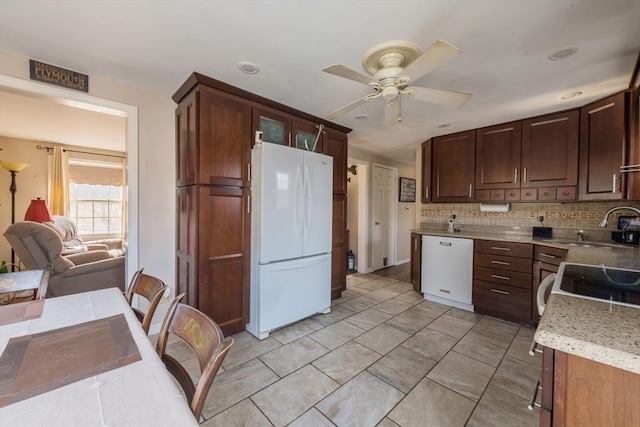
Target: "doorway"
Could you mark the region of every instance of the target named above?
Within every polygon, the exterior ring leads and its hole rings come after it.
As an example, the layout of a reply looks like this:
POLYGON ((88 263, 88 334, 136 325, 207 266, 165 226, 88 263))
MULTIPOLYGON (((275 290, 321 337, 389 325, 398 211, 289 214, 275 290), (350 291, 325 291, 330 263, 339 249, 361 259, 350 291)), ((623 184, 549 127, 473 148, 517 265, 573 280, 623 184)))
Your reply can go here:
POLYGON ((349 158, 348 163, 350 171, 347 174, 347 229, 349 232, 348 250, 352 250, 355 256, 355 266, 358 273, 365 273, 369 272, 368 265, 368 253, 367 249, 368 237, 368 209, 367 205, 368 185, 368 163, 357 159, 349 158))
POLYGON ((137 107, 97 97, 82 93, 4 75, 0 75, 0 87, 32 96, 38 97, 94 111, 123 115, 126 119, 126 147, 127 167, 125 191, 125 198, 127 202, 126 229, 127 239, 126 267, 127 284, 132 275, 138 268, 138 201, 137 197, 138 191, 138 111, 137 107))
POLYGON ((375 163, 373 167, 372 194, 372 266, 374 271, 396 264, 396 250, 395 246, 396 238, 396 215, 397 169, 375 163))

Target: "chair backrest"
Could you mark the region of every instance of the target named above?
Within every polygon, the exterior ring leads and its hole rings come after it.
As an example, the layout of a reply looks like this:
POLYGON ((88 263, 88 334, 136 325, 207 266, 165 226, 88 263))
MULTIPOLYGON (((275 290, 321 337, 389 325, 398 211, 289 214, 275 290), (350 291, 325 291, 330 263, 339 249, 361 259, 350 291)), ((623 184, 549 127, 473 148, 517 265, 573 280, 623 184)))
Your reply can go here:
POLYGON ((23 222, 17 222, 9 226, 3 234, 24 266, 29 270, 44 269, 47 264, 53 264, 53 269, 52 274, 59 274, 74 266, 72 262, 61 255, 63 246, 59 235, 49 227, 36 222, 25 221, 23 222))
POLYGON ((46 224, 51 228, 59 235, 63 243, 64 248, 84 247, 84 241, 78 236, 76 224, 69 218, 57 215, 52 215, 53 223, 46 224))
POLYGON ((156 277, 142 273, 143 269, 139 269, 134 275, 130 285, 126 292, 126 298, 130 306, 133 300, 133 295, 138 295, 146 299, 149 304, 146 314, 137 308, 132 308, 137 317, 140 321, 145 332, 148 333, 153 316, 158 305, 167 287, 161 280, 156 277))
POLYGON ((193 413, 197 420, 200 420, 201 411, 212 382, 234 340, 230 337, 225 338, 218 325, 210 318, 195 308, 179 303, 185 294, 181 294, 172 301, 163 323, 158 339, 156 350, 170 372, 180 384, 189 402, 193 413), (201 378, 195 387, 190 376, 184 367, 175 359, 166 353, 166 349, 169 333, 173 333, 185 342, 196 353, 201 371, 201 378))
POLYGON ((45 298, 47 292, 49 281, 50 276, 53 268, 53 264, 47 264, 44 269, 39 286, 35 299, 37 300, 41 300, 45 298))

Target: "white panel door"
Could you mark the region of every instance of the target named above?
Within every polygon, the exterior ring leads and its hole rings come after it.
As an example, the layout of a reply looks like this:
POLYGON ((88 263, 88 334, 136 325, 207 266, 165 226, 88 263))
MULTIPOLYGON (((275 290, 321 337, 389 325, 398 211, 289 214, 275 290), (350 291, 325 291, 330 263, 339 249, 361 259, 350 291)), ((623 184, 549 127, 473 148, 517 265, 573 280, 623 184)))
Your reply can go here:
POLYGON ((261 150, 262 156, 260 168, 261 192, 260 197, 261 211, 255 213, 259 215, 259 263, 263 263, 296 258, 302 256, 302 217, 303 151, 270 143, 263 143, 261 150))
POLYGON ((374 270, 378 270, 385 267, 395 264, 395 214, 396 204, 395 200, 396 188, 396 170, 375 165, 374 167, 373 186, 373 254, 372 265, 374 270))
POLYGON ((324 253, 330 253, 332 246, 332 198, 333 160, 330 156, 304 151, 304 166, 303 173, 304 177, 303 198, 304 202, 302 215, 303 219, 303 256, 307 256, 324 253))

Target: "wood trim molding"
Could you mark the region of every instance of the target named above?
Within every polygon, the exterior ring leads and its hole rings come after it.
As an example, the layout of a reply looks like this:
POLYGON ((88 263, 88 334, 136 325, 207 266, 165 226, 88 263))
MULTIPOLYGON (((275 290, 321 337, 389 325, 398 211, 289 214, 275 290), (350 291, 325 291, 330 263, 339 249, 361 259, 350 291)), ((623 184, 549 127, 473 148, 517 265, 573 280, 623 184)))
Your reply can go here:
POLYGON ((324 124, 326 126, 348 134, 352 129, 338 125, 332 122, 326 120, 301 111, 253 93, 196 72, 193 72, 175 93, 171 98, 178 104, 182 99, 193 87, 199 83, 242 98, 249 101, 265 106, 273 108, 277 110, 312 122, 324 124))

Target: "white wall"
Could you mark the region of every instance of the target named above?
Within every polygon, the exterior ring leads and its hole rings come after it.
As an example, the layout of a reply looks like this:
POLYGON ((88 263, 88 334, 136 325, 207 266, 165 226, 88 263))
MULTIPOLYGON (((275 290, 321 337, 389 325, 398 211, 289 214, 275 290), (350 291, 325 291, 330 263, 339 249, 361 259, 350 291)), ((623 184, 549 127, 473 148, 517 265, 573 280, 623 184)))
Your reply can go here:
MULTIPOLYGON (((398 264, 410 261, 410 231, 415 228, 416 220, 416 203, 403 203, 397 202, 397 223, 396 246, 397 250, 396 257, 398 264), (408 210, 404 209, 408 206, 408 210)), ((381 157, 369 152, 353 147, 349 147, 349 158, 358 160, 368 164, 370 170, 373 170, 373 163, 393 167, 398 169, 398 177, 416 178, 416 169, 414 165, 410 165, 381 157)), ((368 208, 366 213, 360 213, 367 216, 369 224, 372 224, 371 216, 372 214, 372 174, 369 174, 368 191, 368 208)), ((367 270, 370 271, 372 265, 371 258, 372 251, 370 243, 367 249, 367 270)), ((371 228, 368 231, 369 236, 368 241, 371 242, 371 228)), ((358 263, 363 262, 359 258, 358 263)))
MULTIPOLYGON (((139 205, 138 219, 139 223, 139 254, 138 265, 145 268, 145 272, 159 277, 175 290, 175 147, 174 116, 175 104, 170 96, 120 84, 91 74, 89 78, 89 95, 138 107, 138 153, 139 157, 138 172, 139 185, 137 194, 131 194, 131 197, 137 197, 139 205)), ((29 58, 20 54, 0 50, 0 74, 29 81, 29 58)), ((8 181, 4 178, 0 178, 0 185, 6 184, 7 190, 0 188, 0 192, 8 191, 8 181)), ((156 315, 155 322, 161 321, 164 310, 160 309, 156 315)), ((2 215, 6 214, 3 206, 2 215)))

